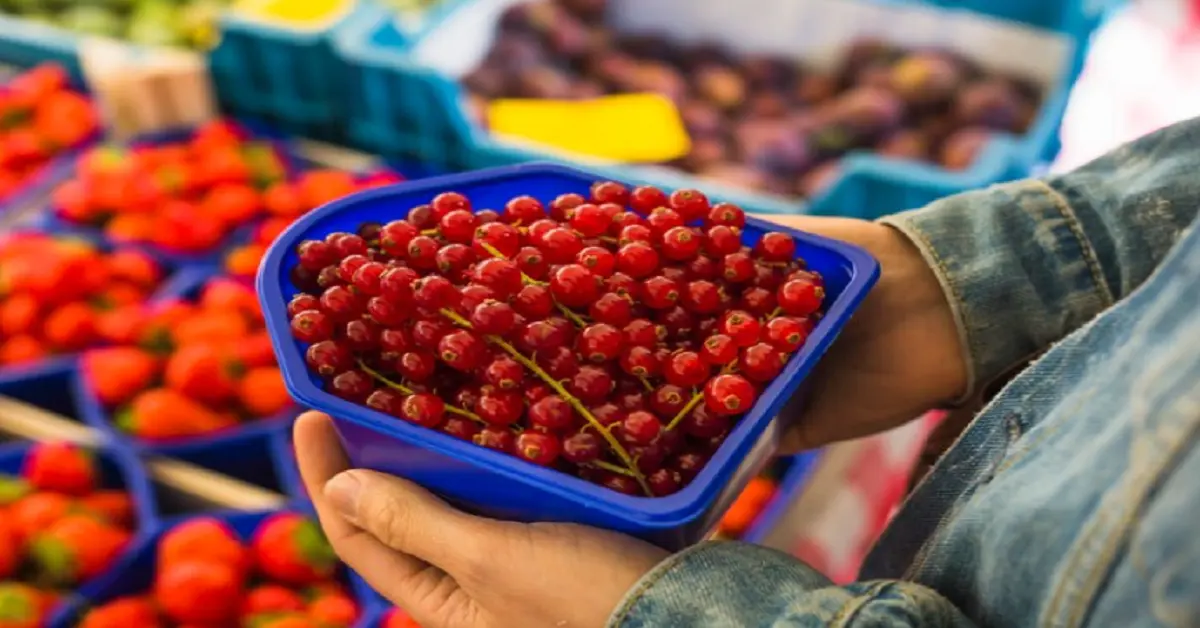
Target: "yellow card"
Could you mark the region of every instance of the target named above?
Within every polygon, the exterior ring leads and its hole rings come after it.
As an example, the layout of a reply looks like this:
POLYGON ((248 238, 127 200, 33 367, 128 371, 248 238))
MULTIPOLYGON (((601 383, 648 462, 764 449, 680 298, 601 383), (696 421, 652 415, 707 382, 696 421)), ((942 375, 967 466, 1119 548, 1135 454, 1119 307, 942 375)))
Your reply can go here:
POLYGON ((489 103, 486 114, 489 128, 494 134, 521 139, 579 154, 615 161, 641 163, 666 161, 683 156, 690 150, 690 141, 677 109, 669 99, 657 94, 626 94, 576 101, 518 99, 503 99, 489 103))
POLYGON ((307 28, 322 25, 347 12, 353 5, 353 0, 241 0, 234 5, 235 12, 260 20, 275 22, 288 26, 307 28))

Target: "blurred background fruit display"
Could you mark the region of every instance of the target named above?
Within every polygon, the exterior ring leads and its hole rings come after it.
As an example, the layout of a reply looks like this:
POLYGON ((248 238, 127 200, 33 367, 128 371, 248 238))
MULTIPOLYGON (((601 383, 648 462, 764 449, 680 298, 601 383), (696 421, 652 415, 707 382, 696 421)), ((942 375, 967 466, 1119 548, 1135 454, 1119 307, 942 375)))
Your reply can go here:
POLYGON ((872 38, 854 42, 832 70, 822 70, 785 57, 766 55, 740 55, 712 42, 680 43, 653 33, 625 34, 609 28, 604 21, 607 0, 540 0, 511 6, 501 17, 493 45, 481 65, 463 78, 479 112, 484 102, 499 99, 588 99, 608 94, 658 92, 675 102, 693 143, 687 155, 668 164, 704 177, 782 195, 812 196, 835 177, 839 157, 854 151, 872 151, 884 156, 935 163, 953 171, 967 168, 993 133, 1022 134, 1036 114, 1042 95, 1031 79, 988 71, 963 56, 938 48, 904 49, 872 38))
POLYGON ((109 37, 143 45, 170 46, 203 49, 215 44, 217 37, 217 20, 221 12, 231 4, 230 0, 0 0, 0 11, 51 25, 82 34, 109 37))

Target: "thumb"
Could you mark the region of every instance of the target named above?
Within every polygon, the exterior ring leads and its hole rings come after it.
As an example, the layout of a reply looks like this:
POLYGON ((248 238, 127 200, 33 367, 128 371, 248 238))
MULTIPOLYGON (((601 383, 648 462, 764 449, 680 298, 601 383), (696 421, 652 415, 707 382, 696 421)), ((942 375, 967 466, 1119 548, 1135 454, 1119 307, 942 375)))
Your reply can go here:
POLYGON ((396 551, 412 556, 441 570, 454 577, 475 572, 478 556, 485 556, 485 547, 496 537, 488 521, 458 511, 422 488, 408 481, 385 474, 360 469, 342 472, 331 479, 324 487, 324 493, 329 502, 342 517, 396 551))

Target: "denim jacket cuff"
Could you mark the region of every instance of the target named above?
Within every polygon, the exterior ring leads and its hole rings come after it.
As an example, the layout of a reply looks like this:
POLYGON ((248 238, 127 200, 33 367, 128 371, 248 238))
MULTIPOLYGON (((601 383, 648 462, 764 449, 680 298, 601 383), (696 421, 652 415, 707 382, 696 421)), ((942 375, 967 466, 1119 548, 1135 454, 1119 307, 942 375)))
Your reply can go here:
POLYGON ((954 314, 969 373, 969 388, 963 400, 1020 362, 1038 353, 1112 304, 1114 300, 1078 218, 1063 196, 1040 180, 1026 180, 944 198, 923 208, 887 217, 879 221, 904 233, 918 248, 940 281, 954 314))

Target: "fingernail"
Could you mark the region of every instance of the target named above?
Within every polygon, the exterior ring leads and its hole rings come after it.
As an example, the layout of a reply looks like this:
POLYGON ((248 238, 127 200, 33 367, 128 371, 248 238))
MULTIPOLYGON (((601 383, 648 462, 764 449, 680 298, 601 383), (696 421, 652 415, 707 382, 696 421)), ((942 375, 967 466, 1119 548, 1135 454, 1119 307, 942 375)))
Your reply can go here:
POLYGON ((339 474, 327 482, 324 488, 324 494, 337 512, 344 518, 356 525, 357 504, 361 490, 361 481, 353 471, 347 471, 339 474))

